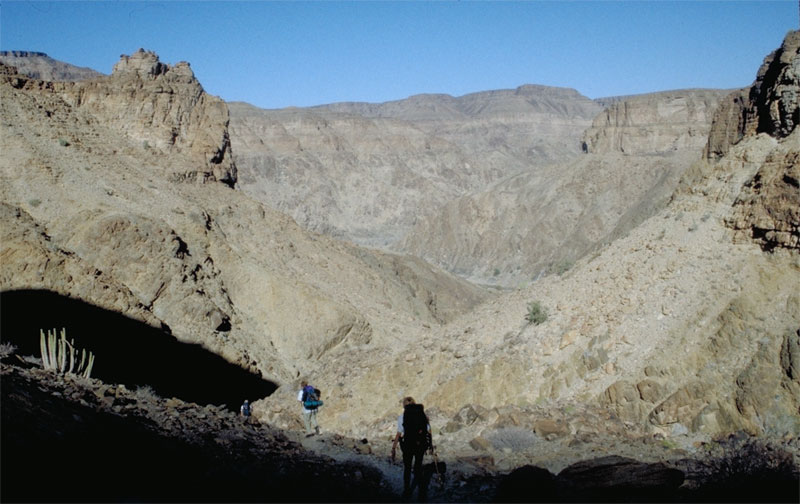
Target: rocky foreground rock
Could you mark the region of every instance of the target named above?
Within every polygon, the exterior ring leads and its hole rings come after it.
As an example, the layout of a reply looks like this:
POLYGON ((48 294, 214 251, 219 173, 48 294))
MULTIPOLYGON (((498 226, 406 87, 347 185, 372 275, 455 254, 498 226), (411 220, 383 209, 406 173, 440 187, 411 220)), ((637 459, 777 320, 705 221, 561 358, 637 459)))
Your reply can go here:
MULTIPOLYGON (((311 439, 238 416, 227 408, 159 397, 149 386, 133 388, 41 369, 38 359, 20 356, 6 345, 1 350, 0 377, 2 381, 2 497, 5 502, 30 501, 136 501, 389 502, 400 500, 402 466, 388 462, 389 440, 347 437, 326 433, 311 439), (49 469, 42 466, 42 457, 59 457, 63 462, 49 469)), ((493 465, 494 456, 455 456, 446 436, 435 436, 440 472, 436 473, 428 463, 426 475, 430 501, 441 502, 707 501, 793 502, 797 499, 799 439, 768 442, 740 434, 705 444, 691 455, 649 436, 632 443, 631 437, 600 434, 559 448, 563 470, 526 465, 504 470, 493 465), (610 441, 615 440, 644 461, 617 455, 601 455, 619 451, 610 441)), ((535 451, 513 443, 493 453, 552 452, 540 444, 535 451)))

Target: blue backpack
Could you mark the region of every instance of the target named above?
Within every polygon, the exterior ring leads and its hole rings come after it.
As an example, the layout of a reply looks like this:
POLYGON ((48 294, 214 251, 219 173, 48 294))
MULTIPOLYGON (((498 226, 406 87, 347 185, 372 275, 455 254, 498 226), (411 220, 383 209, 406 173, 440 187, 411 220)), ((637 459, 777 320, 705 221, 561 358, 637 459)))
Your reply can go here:
POLYGON ((304 408, 310 410, 314 410, 323 405, 323 401, 320 400, 321 393, 320 390, 313 387, 309 385, 303 389, 303 396, 302 396, 304 408))

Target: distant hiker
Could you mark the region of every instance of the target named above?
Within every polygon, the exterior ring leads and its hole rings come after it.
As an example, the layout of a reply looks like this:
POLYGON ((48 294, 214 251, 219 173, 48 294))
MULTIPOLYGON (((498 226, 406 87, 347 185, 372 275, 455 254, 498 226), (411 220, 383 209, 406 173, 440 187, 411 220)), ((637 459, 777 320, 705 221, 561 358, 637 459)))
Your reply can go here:
POLYGON ((240 410, 240 416, 244 417, 246 421, 250 419, 249 418, 251 415, 251 407, 248 400, 244 400, 244 403, 241 405, 240 410))
POLYGON ((317 414, 318 408, 324 404, 320 399, 321 395, 320 391, 303 380, 301 383, 301 388, 296 399, 301 403, 303 410, 303 419, 307 437, 312 436, 315 434, 320 434, 320 429, 317 420, 317 414))
POLYGON ((403 478, 404 483, 403 498, 410 497, 415 487, 419 488, 419 499, 425 499, 427 491, 427 485, 422 469, 422 464, 425 451, 432 447, 431 428, 422 404, 416 404, 412 397, 405 397, 402 402, 404 411, 398 418, 396 435, 393 441, 391 452, 392 461, 395 461, 396 447, 399 442, 403 455, 404 471, 403 478), (414 477, 413 485, 411 482, 412 464, 414 477))

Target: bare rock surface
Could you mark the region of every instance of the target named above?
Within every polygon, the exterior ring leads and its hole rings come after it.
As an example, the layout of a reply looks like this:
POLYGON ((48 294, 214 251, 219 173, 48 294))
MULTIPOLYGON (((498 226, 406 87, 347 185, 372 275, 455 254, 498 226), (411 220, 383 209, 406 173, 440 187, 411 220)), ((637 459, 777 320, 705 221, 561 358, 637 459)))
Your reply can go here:
POLYGON ((597 116, 583 135, 584 155, 575 159, 529 169, 491 185, 486 189, 449 201, 438 211, 421 217, 400 243, 400 249, 477 282, 517 288, 550 273, 563 274, 579 258, 620 237, 666 205, 685 170, 700 157, 708 136, 713 110, 726 93, 715 90, 684 90, 628 97, 615 102, 597 116))
POLYGON ((686 151, 696 154, 706 143, 711 125, 711 119, 719 103, 730 92, 719 90, 678 90, 627 97, 611 104, 594 118, 592 125, 584 134, 583 147, 587 153, 616 152, 652 155, 674 153, 678 151, 686 151))
POLYGON ((231 136, 244 192, 290 215, 306 227, 362 244, 384 248, 402 237, 418 217, 439 208, 444 202, 482 188, 514 173, 579 154, 579 137, 601 107, 573 90, 538 86, 523 86, 514 90, 501 90, 454 97, 447 95, 419 95, 403 100, 378 104, 342 103, 302 109, 262 110, 246 104, 231 104, 231 136))

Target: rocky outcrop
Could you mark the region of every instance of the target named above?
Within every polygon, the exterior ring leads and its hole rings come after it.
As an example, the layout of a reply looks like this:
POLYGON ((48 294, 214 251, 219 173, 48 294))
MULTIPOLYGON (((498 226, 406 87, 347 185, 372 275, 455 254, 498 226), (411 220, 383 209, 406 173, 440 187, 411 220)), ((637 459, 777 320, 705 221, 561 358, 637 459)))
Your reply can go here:
POLYGON ((717 159, 726 154, 732 146, 747 136, 764 133, 777 138, 787 137, 800 121, 800 41, 800 32, 794 31, 787 35, 781 47, 766 57, 757 74, 756 80, 750 88, 733 92, 725 99, 716 113, 705 151, 708 158, 717 159))
POLYGON ((707 158, 714 159, 732 151, 732 146, 749 136, 764 134, 779 140, 781 144, 761 165, 748 181, 734 204, 735 212, 727 221, 731 227, 769 250, 780 248, 800 250, 800 133, 796 127, 800 119, 800 32, 796 31, 788 34, 781 48, 766 58, 753 85, 748 89, 733 93, 717 113, 706 149, 707 158))
POLYGON ((764 163, 747 183, 734 205, 735 212, 727 221, 730 226, 745 236, 758 242, 767 250, 782 248, 798 251, 800 247, 800 129, 796 129, 764 163))
POLYGON ((123 56, 110 76, 103 76, 78 82, 52 82, 24 77, 7 67, 2 73, 4 80, 14 88, 52 93, 49 99, 52 103, 44 113, 52 115, 59 109, 70 108, 122 133, 127 139, 148 151, 156 151, 162 155, 179 154, 194 158, 193 167, 184 171, 165 173, 164 177, 171 181, 221 182, 231 187, 236 183, 237 171, 232 159, 228 129, 228 110, 226 104, 218 98, 206 94, 187 63, 180 63, 172 67, 159 61, 155 53, 140 50, 131 56, 123 56))
POLYGON ((147 147, 160 150, 167 154, 174 152, 185 152, 200 161, 200 168, 171 174, 173 180, 219 181, 233 187, 237 179, 237 170, 232 158, 228 127, 229 118, 226 104, 221 99, 206 94, 187 63, 182 62, 172 66, 160 62, 156 53, 140 50, 130 56, 125 56, 115 65, 110 77, 77 84, 65 96, 66 102, 101 117, 109 124, 147 147))
POLYGON ((594 119, 591 127, 584 133, 582 146, 585 153, 601 153, 618 152, 635 155, 673 154, 677 151, 698 152, 707 142, 712 116, 719 103, 728 92, 720 90, 681 90, 627 97, 612 103, 594 119))

